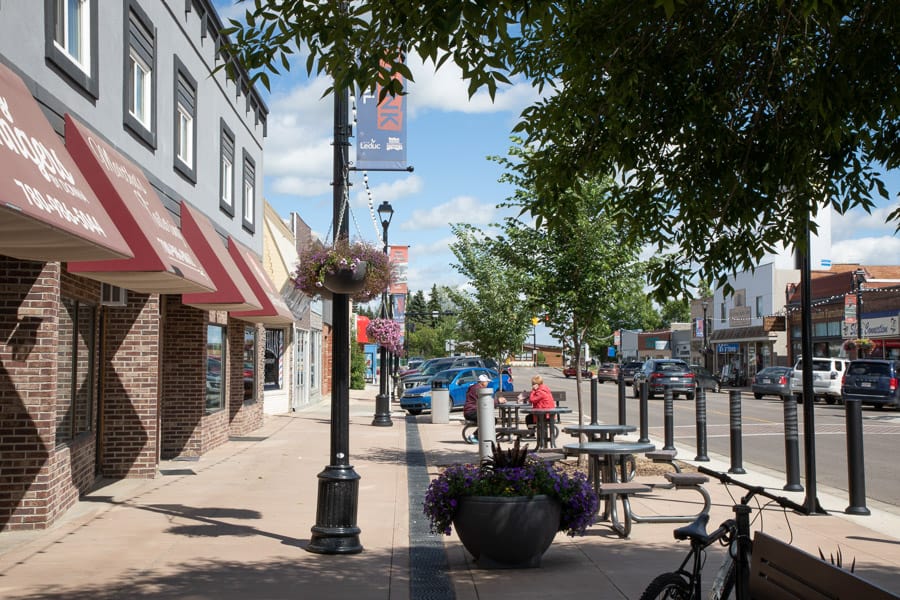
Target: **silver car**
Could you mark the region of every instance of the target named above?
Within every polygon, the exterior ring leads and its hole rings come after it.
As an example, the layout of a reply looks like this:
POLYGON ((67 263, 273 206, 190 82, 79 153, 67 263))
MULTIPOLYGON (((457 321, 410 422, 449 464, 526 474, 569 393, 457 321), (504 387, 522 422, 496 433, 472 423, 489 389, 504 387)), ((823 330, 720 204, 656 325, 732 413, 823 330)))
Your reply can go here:
POLYGON ((760 399, 764 396, 774 396, 783 397, 790 396, 790 384, 792 369, 789 367, 771 366, 763 369, 756 374, 753 378, 751 386, 751 390, 756 399, 760 399))

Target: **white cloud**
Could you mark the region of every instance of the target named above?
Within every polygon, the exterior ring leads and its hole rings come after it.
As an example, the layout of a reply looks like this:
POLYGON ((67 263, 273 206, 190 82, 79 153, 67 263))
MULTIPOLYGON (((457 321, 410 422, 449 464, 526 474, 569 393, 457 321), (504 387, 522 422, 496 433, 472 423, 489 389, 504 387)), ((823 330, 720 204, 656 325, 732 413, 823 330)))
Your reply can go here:
POLYGON ((892 235, 899 224, 897 221, 888 222, 888 215, 900 206, 900 202, 893 202, 873 209, 871 214, 862 209, 858 208, 852 210, 843 215, 835 214, 832 220, 832 238, 836 241, 853 240, 861 235, 870 236, 876 236, 880 234, 886 236, 892 235))
MULTIPOLYGON (((375 210, 384 200, 393 203, 401 199, 420 193, 424 187, 423 179, 417 175, 410 175, 406 177, 375 185, 369 185, 375 210)), ((365 190, 365 184, 361 177, 356 177, 355 186, 357 190, 353 198, 353 206, 366 206, 368 202, 368 196, 365 190)), ((394 206, 395 212, 398 207, 394 206)))
POLYGON ((832 259, 834 263, 858 263, 866 265, 900 265, 900 236, 886 236, 866 237, 854 239, 849 239, 834 243, 832 247, 832 259))
POLYGON ((414 210, 409 220, 401 225, 401 229, 408 230, 416 230, 442 228, 451 223, 467 223, 475 225, 486 225, 494 220, 497 208, 494 204, 482 203, 470 196, 459 196, 447 202, 427 209, 414 210))

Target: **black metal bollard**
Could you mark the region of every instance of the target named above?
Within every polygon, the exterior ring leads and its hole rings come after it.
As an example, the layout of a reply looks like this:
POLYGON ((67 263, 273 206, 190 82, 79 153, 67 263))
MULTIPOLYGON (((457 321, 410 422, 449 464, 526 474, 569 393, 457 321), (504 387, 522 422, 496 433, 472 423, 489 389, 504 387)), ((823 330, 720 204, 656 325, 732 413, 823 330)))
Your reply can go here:
POLYGON ((617 382, 618 388, 618 422, 621 426, 626 424, 626 387, 624 378, 624 374, 621 367, 618 372, 617 382))
POLYGON ((793 395, 782 396, 784 408, 785 462, 786 484, 783 489, 787 491, 802 491, 803 487, 800 482, 799 449, 799 428, 797 403, 793 395))
POLYGON ((673 394, 670 388, 664 389, 664 445, 663 450, 675 450, 674 443, 674 417, 673 394))
POLYGON ((845 513, 857 515, 871 515, 870 511, 866 506, 864 457, 861 404, 858 400, 845 400, 846 430, 850 505, 845 509, 845 513))
POLYGON ((730 432, 731 466, 728 472, 734 474, 745 474, 746 472, 742 466, 742 450, 741 395, 740 390, 730 390, 729 395, 730 432))
POLYGON ((598 424, 598 380, 595 376, 590 379, 590 410, 591 424, 598 424))
POLYGON ((640 414, 639 418, 640 424, 639 423, 640 436, 638 441, 642 443, 649 443, 648 428, 648 395, 649 393, 647 381, 642 381, 640 388, 640 414))
POLYGON ((696 442, 697 454, 694 460, 697 461, 706 462, 710 460, 707 451, 707 409, 705 388, 698 386, 696 392, 695 416, 696 422, 696 442))

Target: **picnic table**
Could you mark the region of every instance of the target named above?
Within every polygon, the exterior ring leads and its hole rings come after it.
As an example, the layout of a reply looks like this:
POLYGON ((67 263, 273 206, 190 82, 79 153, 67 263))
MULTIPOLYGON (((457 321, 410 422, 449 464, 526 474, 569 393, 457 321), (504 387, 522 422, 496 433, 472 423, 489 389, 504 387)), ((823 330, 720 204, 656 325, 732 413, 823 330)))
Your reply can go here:
POLYGON ((624 424, 602 424, 592 423, 590 424, 579 424, 566 426, 563 431, 577 437, 584 434, 588 437, 588 441, 614 441, 615 436, 633 432, 637 430, 635 426, 624 424))
POLYGON ((498 404, 498 422, 496 430, 498 439, 504 436, 508 441, 526 432, 521 424, 519 414, 520 410, 530 407, 532 405, 527 402, 513 402, 507 401, 498 404))
POLYGON ((527 408, 521 409, 527 414, 531 414, 535 416, 536 424, 536 443, 537 449, 544 449, 556 446, 555 440, 557 431, 555 427, 554 422, 558 415, 572 413, 572 408, 557 407, 555 408, 543 409, 527 408))

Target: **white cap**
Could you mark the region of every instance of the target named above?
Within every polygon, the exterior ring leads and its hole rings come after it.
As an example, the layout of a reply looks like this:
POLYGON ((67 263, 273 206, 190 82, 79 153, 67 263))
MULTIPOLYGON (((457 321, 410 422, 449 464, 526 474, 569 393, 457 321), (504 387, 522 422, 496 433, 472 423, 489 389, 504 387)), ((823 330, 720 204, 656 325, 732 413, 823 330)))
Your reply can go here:
POLYGON ((480 374, 478 377, 478 381, 481 382, 488 382, 491 380, 490 379, 487 375, 483 374, 480 374))

